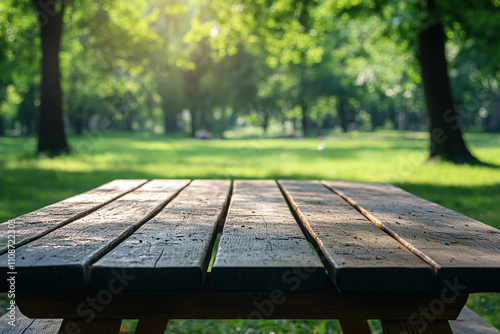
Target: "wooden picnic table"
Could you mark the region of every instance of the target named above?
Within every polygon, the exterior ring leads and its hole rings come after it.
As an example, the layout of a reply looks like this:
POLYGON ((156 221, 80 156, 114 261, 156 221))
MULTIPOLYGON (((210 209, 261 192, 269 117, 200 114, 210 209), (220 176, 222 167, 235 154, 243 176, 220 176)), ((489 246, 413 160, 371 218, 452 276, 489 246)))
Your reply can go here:
POLYGON ((118 333, 122 318, 140 319, 136 333, 163 333, 169 319, 338 319, 344 333, 370 333, 366 319, 380 319, 385 333, 452 333, 448 321, 458 316, 471 292, 500 292, 500 231, 386 183, 329 181, 217 180, 116 180, 100 187, 17 218, 0 225, 0 262, 7 277, 14 277, 13 281, 1 280, 0 291, 9 291, 14 281, 17 305, 28 318, 64 319, 60 326, 60 333, 118 333), (216 239, 218 243, 214 263, 210 264, 216 239))

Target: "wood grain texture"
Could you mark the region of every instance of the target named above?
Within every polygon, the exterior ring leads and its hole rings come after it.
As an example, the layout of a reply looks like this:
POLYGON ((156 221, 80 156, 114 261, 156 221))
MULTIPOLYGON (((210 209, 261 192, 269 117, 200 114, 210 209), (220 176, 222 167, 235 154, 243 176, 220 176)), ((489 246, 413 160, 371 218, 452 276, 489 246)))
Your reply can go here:
POLYGON ((212 269, 212 277, 215 290, 268 290, 279 289, 285 291, 324 289, 325 285, 325 270, 320 261, 311 248, 289 209, 275 181, 270 180, 250 181, 241 181, 235 181, 231 203, 212 269))
MULTIPOLYGON (((326 290, 293 292, 269 291, 234 292, 230 291, 214 291, 209 280, 203 290, 163 292, 125 291, 115 294, 100 312, 95 313, 96 318, 108 318, 121 319, 125 318, 154 319, 293 319, 346 319, 350 320, 369 319, 397 319, 404 320, 425 318, 427 315, 419 310, 427 308, 442 297, 440 293, 339 293, 325 274, 326 290)), ((93 308, 89 300, 97 300, 99 292, 87 290, 78 292, 33 292, 17 294, 17 301, 22 312, 29 317, 38 318, 86 318, 93 308), (77 311, 80 304, 81 313, 77 311)), ((465 303, 469 295, 458 295, 443 306, 440 313, 435 314, 436 319, 456 319, 465 303)))
POLYGON ((48 334, 57 333, 63 321, 62 319, 37 319, 22 333, 25 334, 48 334))
POLYGON ((0 255, 6 253, 8 249, 8 245, 19 247, 79 218, 84 216, 123 195, 135 189, 146 182, 148 180, 115 180, 99 187, 21 216, 8 221, 0 225, 0 255), (14 239, 12 232, 16 232, 14 239))
POLYGON ((497 329, 484 319, 469 308, 468 307, 464 307, 458 318, 456 320, 450 321, 450 325, 454 334, 500 334, 500 331, 497 329))
POLYGON ((31 319, 25 316, 16 307, 15 314, 16 314, 15 321, 15 326, 11 326, 8 322, 12 320, 7 316, 8 314, 3 315, 0 319, 0 334, 38 334, 57 333, 58 330, 62 322, 62 319, 31 319))
POLYGON ((453 334, 448 321, 444 320, 422 321, 421 322, 404 320, 382 320, 381 323, 383 330, 384 334, 453 334))
POLYGON ((435 276, 431 267, 381 230, 375 226, 365 217, 342 199, 317 181, 279 181, 285 195, 309 234, 319 249, 324 263, 327 268, 331 278, 340 291, 435 291, 435 276))
POLYGON ((145 224, 132 235, 93 265, 91 269, 91 286, 96 289, 107 288, 114 276, 113 271, 123 272, 134 277, 123 289, 127 290, 153 290, 162 291, 188 289, 199 289, 203 287, 207 268, 209 263, 217 225, 221 219, 227 203, 231 184, 230 180, 195 180, 186 188, 156 216, 145 224))
MULTIPOLYGON (((188 184, 190 180, 153 180, 134 191, 90 214, 70 224, 64 226, 16 250, 16 268, 17 272, 16 283, 17 291, 52 290, 62 290, 81 289, 88 283, 90 266, 100 257, 132 233, 143 223, 159 212, 180 190, 188 184)), ((7 253, 0 257, 0 263, 7 263, 7 253)), ((2 285, 3 291, 8 287, 2 285)))
POLYGON ((500 230, 494 228, 434 203, 427 201, 388 184, 377 183, 345 182, 323 181, 326 185, 341 196, 379 227, 432 266, 437 274, 438 284, 437 288, 440 292, 453 286, 464 293, 481 292, 500 292, 500 230))
POLYGON ((16 306, 15 313, 15 327, 12 326, 8 323, 13 320, 8 317, 8 313, 4 314, 0 319, 0 334, 22 334, 35 320, 27 317, 22 314, 16 306))

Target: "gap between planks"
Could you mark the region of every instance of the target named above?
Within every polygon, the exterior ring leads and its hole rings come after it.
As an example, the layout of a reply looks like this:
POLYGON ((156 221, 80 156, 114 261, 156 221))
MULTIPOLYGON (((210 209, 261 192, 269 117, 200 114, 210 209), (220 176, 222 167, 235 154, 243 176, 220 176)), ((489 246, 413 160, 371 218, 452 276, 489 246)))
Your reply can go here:
POLYGON ((431 267, 402 246, 395 240, 375 226, 366 218, 340 197, 326 188, 319 181, 306 181, 280 180, 279 184, 292 209, 300 225, 304 227, 305 233, 317 248, 326 267, 333 281, 340 291, 403 291, 424 292, 434 291, 435 277, 431 267))
POLYGON ((401 244, 432 266, 437 276, 437 290, 442 291, 449 290, 451 285, 462 293, 487 292, 500 292, 500 230, 494 228, 447 208, 421 198, 392 185, 385 183, 353 182, 337 181, 322 181, 328 188, 342 197, 371 221, 375 225, 395 239, 401 244))
POLYGON ((301 229, 292 214, 275 180, 236 180, 227 218, 212 269, 212 281, 216 290, 262 290, 279 288, 284 290, 291 289, 324 289, 324 267, 314 253, 301 229), (308 272, 296 287, 288 276, 301 269, 308 272))
MULTIPOLYGON (((41 238, 17 250, 18 259, 16 263, 19 272, 17 285, 19 290, 53 289, 62 290, 80 288, 87 283, 90 266, 96 261, 130 235, 137 229, 153 217, 183 189, 189 184, 191 180, 153 180, 116 201, 71 224, 66 225, 41 238), (97 234, 102 234, 101 238, 93 238, 97 234)), ((0 284, 1 292, 5 289, 6 282, 0 284)), ((0 256, 0 260, 6 258, 5 254, 0 256)))
POLYGON ((230 180, 195 180, 154 217, 94 264, 91 269, 91 286, 95 289, 105 288, 114 277, 113 272, 123 272, 136 278, 127 283, 126 290, 159 290, 202 289, 213 246, 217 227, 221 219, 227 204, 229 191, 231 184, 230 180))
POLYGON ((38 239, 57 229, 84 217, 117 200, 144 185, 148 181, 145 179, 118 179, 100 186, 55 203, 46 206, 39 209, 12 219, 4 223, 0 224, 0 255, 4 254, 12 247, 18 248, 30 242, 38 239), (52 214, 57 210, 66 212, 63 214, 52 214), (15 234, 10 233, 14 230, 15 234), (10 242, 14 239, 14 243, 10 242))

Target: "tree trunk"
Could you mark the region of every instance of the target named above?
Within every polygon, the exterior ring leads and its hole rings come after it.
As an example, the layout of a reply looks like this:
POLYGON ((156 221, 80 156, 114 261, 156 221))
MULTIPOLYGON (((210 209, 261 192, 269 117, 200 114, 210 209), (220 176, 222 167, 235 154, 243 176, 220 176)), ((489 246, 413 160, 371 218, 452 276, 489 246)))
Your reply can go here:
POLYGON ((401 111, 398 116, 398 120, 399 128, 404 130, 408 130, 409 128, 409 114, 408 107, 406 103, 405 102, 401 108, 401 111))
POLYGON ((88 117, 85 117, 83 107, 78 105, 79 106, 73 107, 77 109, 75 111, 74 108, 70 114, 69 112, 69 120, 71 121, 72 127, 73 128, 76 135, 80 136, 82 135, 87 123, 88 123, 88 117))
POLYGON ((201 74, 195 70, 191 71, 184 72, 186 80, 186 96, 188 100, 189 111, 191 116, 191 137, 194 138, 196 137, 197 125, 200 107, 202 103, 199 103, 200 98, 199 89, 199 81, 201 77, 201 74))
POLYGON ((205 106, 204 105, 204 109, 201 114, 203 123, 203 129, 209 132, 213 132, 212 121, 211 115, 212 116, 211 112, 207 109, 209 107, 205 106))
POLYGON ((267 133, 269 126, 269 116, 268 112, 264 111, 262 113, 262 124, 263 132, 266 133, 267 133))
POLYGON ((2 116, 0 114, 0 136, 4 136, 5 135, 4 120, 2 116))
POLYGON ((309 106, 305 98, 303 96, 301 103, 302 123, 302 129, 304 136, 307 136, 308 133, 309 135, 310 125, 308 117, 309 110, 309 106))
POLYGON ((186 88, 186 96, 189 102, 189 108, 191 116, 191 137, 196 138, 196 132, 200 116, 203 117, 202 112, 203 107, 204 107, 202 95, 200 89, 200 81, 201 79, 211 66, 211 60, 207 55, 210 49, 208 38, 204 38, 199 42, 198 47, 190 56, 191 61, 196 65, 195 69, 184 72, 186 88))
POLYGON ((196 138, 197 127, 196 125, 198 117, 198 111, 194 108, 196 107, 192 107, 190 110, 191 118, 191 134, 190 134, 192 138, 196 138))
POLYGON ((500 132, 500 102, 497 106, 495 113, 491 116, 488 122, 487 127, 487 131, 490 132, 500 132))
POLYGON ((309 119, 308 117, 309 109, 307 89, 306 73, 307 69, 306 62, 306 56, 305 52, 301 52, 301 62, 298 69, 300 72, 300 77, 299 90, 300 88, 299 97, 299 102, 301 107, 302 125, 302 130, 304 137, 308 135, 310 128, 309 119))
POLYGON ((70 152, 65 135, 63 120, 62 93, 60 83, 59 54, 63 23, 64 5, 64 1, 61 2, 61 9, 57 12, 54 0, 32 0, 38 12, 41 33, 42 55, 41 106, 38 121, 38 153, 45 152, 54 155, 70 152))
POLYGON ((395 108, 394 104, 391 104, 389 108, 389 116, 395 130, 398 130, 399 128, 398 116, 396 112, 396 108, 395 108))
POLYGON ((178 116, 178 113, 172 110, 170 110, 165 116, 166 121, 166 125, 165 130, 166 128, 166 133, 170 134, 179 132, 178 119, 177 121, 178 116))
POLYGON ((419 39, 418 59, 421 67, 421 71, 430 135, 430 152, 429 159, 441 158, 456 163, 477 163, 478 161, 469 151, 462 137, 462 133, 460 125, 460 117, 453 103, 447 68, 447 64, 445 56, 445 36, 442 24, 434 24, 420 32, 419 39))
POLYGON ((348 129, 346 113, 346 102, 345 98, 341 97, 338 100, 337 105, 337 109, 338 119, 343 133, 347 133, 348 129))
POLYGON ((169 99, 163 95, 162 100, 162 108, 164 116, 165 128, 165 133, 168 134, 177 133, 179 130, 178 124, 177 122, 178 114, 171 105, 169 99))
POLYGON ((130 109, 129 111, 128 109, 124 114, 123 120, 124 124, 124 130, 128 132, 132 132, 133 130, 133 122, 130 109))
POLYGON ((380 123, 379 119, 380 117, 377 107, 373 106, 370 108, 371 124, 371 130, 374 131, 377 129, 380 123))
POLYGON ((78 119, 74 120, 75 133, 79 136, 81 136, 83 133, 83 123, 81 119, 78 119))

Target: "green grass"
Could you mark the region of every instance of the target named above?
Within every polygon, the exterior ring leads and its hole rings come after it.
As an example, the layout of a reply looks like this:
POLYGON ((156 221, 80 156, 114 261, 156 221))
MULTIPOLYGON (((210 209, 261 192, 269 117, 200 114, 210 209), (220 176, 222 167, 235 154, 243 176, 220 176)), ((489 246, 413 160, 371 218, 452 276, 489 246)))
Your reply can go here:
MULTIPOLYGON (((385 131, 370 133, 354 133, 349 135, 316 139, 261 139, 199 140, 148 134, 105 133, 90 133, 80 137, 70 137, 73 155, 55 158, 34 158, 35 138, 0 138, 0 222, 92 188, 116 178, 226 178, 325 179, 390 182, 417 195, 438 203, 500 229, 500 168, 426 162, 428 142, 426 133, 385 131)), ((212 334, 219 325, 220 333, 233 332, 244 332, 249 328, 259 329, 255 332, 329 333, 337 332, 336 322, 273 322, 248 324, 242 320, 229 321, 177 321, 169 325, 169 333, 203 332, 212 334)), ((500 135, 482 134, 469 134, 466 139, 473 153, 483 161, 500 166, 500 135)), ((500 329, 500 294, 478 294, 470 297, 469 305, 500 329)))

